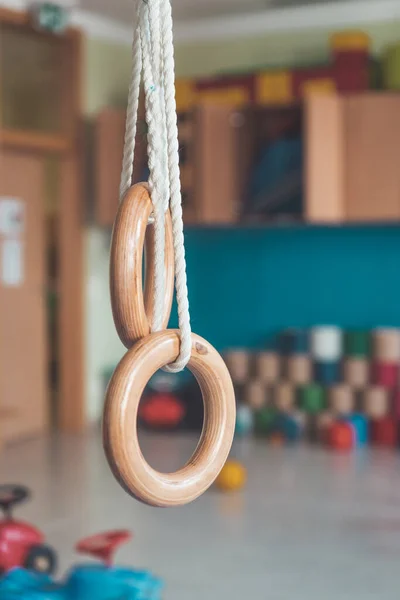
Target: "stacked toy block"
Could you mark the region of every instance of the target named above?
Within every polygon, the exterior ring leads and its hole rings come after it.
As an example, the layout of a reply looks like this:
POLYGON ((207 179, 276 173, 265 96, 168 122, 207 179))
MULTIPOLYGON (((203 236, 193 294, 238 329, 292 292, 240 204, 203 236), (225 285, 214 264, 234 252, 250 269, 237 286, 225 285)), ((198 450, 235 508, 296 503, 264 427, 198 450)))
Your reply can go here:
POLYGON ((384 446, 394 446, 398 444, 400 408, 400 329, 378 329, 371 331, 343 331, 336 327, 316 327, 310 330, 286 330, 281 333, 273 350, 253 353, 241 350, 226 353, 225 358, 236 388, 238 403, 238 429, 244 432, 253 430, 259 434, 275 437, 281 435, 288 440, 294 440, 304 436, 314 441, 323 441, 335 447, 344 449, 369 442, 384 446))

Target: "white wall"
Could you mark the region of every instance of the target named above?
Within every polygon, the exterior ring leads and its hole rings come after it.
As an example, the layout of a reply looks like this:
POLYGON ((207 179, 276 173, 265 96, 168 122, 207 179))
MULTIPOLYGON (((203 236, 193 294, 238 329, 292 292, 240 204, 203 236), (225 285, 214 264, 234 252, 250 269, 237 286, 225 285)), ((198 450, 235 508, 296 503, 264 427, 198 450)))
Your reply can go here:
MULTIPOLYGON (((90 224, 85 233, 85 289, 86 357, 86 403, 87 417, 90 422, 98 421, 101 414, 104 397, 104 370, 117 364, 124 352, 124 347, 120 342, 114 327, 111 311, 108 274, 109 264, 110 232, 90 224)), ((85 43, 85 94, 84 103, 87 116, 91 118, 104 106, 124 106, 126 102, 130 68, 130 47, 125 44, 117 44, 88 39, 85 43)))

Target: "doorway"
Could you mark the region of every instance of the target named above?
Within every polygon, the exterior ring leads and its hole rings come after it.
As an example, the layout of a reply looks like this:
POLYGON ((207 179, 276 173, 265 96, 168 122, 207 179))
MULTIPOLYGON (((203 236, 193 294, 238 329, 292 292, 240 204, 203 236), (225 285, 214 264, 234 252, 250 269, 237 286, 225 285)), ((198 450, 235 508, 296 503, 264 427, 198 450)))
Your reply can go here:
POLYGON ((0 431, 5 442, 47 431, 51 425, 66 431, 78 431, 85 425, 83 365, 82 237, 83 233, 82 206, 80 189, 81 119, 80 90, 81 34, 72 28, 60 35, 35 30, 28 14, 0 9, 0 79, 1 101, 0 154, 0 324, 0 431), (17 214, 18 226, 12 227, 13 215, 17 214))

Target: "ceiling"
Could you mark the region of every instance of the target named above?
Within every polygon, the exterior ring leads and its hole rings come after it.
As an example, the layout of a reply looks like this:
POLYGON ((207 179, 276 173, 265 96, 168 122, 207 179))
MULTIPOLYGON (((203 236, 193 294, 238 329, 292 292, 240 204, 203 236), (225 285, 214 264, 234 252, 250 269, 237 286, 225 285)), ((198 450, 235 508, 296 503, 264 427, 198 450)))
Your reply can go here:
MULTIPOLYGON (((198 18, 204 18, 218 16, 256 12, 261 10, 292 6, 298 6, 310 4, 321 4, 333 1, 331 0, 172 0, 174 19, 178 21, 186 21, 198 18)), ((125 24, 131 21, 133 13, 133 0, 97 0, 79 0, 78 3, 82 9, 107 17, 125 24)))

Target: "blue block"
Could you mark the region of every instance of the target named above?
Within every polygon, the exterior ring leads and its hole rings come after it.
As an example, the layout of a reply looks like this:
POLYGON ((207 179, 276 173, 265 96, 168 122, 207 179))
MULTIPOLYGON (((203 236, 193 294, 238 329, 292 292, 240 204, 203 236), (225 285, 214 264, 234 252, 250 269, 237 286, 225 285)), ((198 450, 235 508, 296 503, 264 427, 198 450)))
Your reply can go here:
POLYGON ((341 366, 340 362, 317 362, 314 367, 315 373, 315 377, 316 381, 325 386, 330 386, 340 382, 341 378, 341 366))
POLYGON ((298 329, 288 329, 283 331, 280 335, 279 342, 280 350, 284 355, 309 354, 309 334, 308 330, 298 329))
POLYGON ((292 415, 281 413, 276 418, 273 428, 273 432, 282 434, 288 443, 295 443, 301 438, 302 434, 302 429, 301 425, 297 419, 292 415))
POLYGON ((354 430, 355 435, 356 445, 361 447, 367 445, 369 441, 369 423, 368 419, 365 415, 361 414, 354 414, 343 419, 352 425, 354 430))

